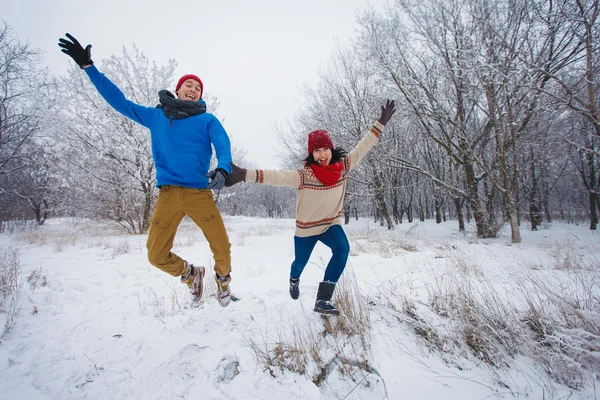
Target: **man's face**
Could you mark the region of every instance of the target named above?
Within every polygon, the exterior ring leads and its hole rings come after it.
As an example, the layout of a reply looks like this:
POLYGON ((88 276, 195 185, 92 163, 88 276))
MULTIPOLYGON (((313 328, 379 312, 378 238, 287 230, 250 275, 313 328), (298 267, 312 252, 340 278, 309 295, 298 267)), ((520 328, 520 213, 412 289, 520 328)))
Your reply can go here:
POLYGON ((176 94, 177 94, 177 98, 183 100, 196 101, 200 100, 202 93, 202 88, 199 83, 199 82, 194 79, 187 79, 180 87, 176 94))

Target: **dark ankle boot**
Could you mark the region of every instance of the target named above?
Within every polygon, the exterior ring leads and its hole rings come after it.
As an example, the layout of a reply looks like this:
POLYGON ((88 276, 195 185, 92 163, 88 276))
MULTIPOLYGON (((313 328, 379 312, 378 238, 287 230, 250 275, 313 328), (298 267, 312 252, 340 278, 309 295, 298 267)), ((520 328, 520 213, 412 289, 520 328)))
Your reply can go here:
POLYGON ((324 314, 334 315, 338 315, 340 314, 336 307, 331 303, 331 299, 335 288, 335 283, 329 282, 320 282, 319 287, 315 304, 314 311, 324 314))
POLYGON ((295 278, 290 278, 289 283, 289 292, 292 299, 296 300, 298 299, 300 294, 299 287, 299 278, 293 279, 295 278))

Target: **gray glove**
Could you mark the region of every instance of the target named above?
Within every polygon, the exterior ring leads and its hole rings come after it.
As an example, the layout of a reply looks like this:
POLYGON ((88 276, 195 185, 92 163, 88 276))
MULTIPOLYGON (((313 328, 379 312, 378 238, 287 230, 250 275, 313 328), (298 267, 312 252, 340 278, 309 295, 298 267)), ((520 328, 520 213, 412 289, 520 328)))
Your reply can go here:
POLYGON ((208 173, 204 176, 212 180, 206 187, 206 189, 219 190, 223 188, 225 184, 228 175, 229 175, 226 171, 221 168, 218 168, 208 173))

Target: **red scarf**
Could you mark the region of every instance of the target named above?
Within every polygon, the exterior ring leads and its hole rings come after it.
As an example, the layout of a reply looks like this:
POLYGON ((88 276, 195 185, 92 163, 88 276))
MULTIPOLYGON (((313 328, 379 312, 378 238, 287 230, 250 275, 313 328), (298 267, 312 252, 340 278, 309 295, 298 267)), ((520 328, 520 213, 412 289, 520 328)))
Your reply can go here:
POLYGON ((343 169, 343 164, 341 160, 336 163, 324 166, 319 164, 311 164, 310 166, 318 180, 327 186, 331 186, 338 182, 341 176, 341 173, 343 169))

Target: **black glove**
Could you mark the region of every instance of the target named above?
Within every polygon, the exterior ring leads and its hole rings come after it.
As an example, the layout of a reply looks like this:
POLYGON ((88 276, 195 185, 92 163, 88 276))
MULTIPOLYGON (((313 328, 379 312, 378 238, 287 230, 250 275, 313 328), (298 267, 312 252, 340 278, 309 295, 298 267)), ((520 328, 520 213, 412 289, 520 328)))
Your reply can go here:
POLYGON ((244 183, 246 180, 246 174, 247 170, 243 168, 240 168, 237 166, 232 162, 230 164, 232 167, 232 171, 228 176, 226 180, 225 186, 228 187, 232 186, 238 183, 243 181, 244 183))
POLYGON ((91 58, 91 49, 92 45, 88 44, 85 49, 81 45, 73 36, 68 33, 65 34, 69 40, 62 38, 59 39, 59 43, 58 45, 62 48, 62 52, 68 55, 83 69, 85 66, 94 64, 91 58))
POLYGON ((227 178, 229 174, 221 168, 218 168, 208 173, 204 176, 212 180, 206 187, 206 189, 218 190, 222 189, 225 184, 227 178))
POLYGON ((379 119, 377 120, 383 125, 387 125, 387 124, 396 110, 395 108, 395 104, 393 100, 391 101, 388 99, 385 106, 381 105, 381 115, 379 119))

